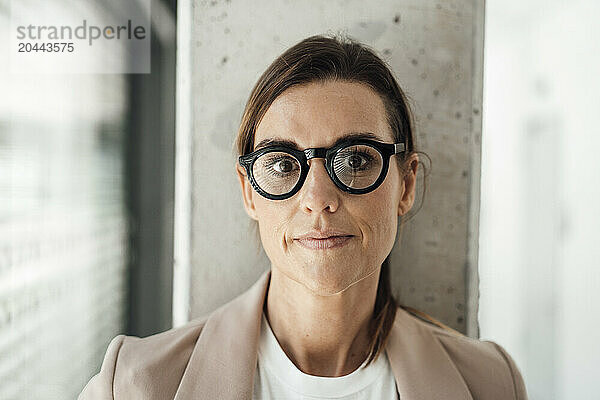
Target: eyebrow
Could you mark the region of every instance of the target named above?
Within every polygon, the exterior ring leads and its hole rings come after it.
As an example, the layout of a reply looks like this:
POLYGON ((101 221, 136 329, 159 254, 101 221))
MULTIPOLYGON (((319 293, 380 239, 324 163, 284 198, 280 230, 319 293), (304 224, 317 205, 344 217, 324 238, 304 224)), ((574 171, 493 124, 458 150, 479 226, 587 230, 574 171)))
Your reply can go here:
MULTIPOLYGON (((259 142, 254 151, 256 151, 262 148, 270 146, 283 146, 290 147, 299 151, 299 147, 295 141, 291 140, 274 137, 274 138, 263 139, 263 140, 259 142)), ((350 139, 372 139, 382 141, 376 134, 369 132, 353 132, 345 135, 337 139, 335 143, 330 147, 334 147, 343 141, 350 139)))

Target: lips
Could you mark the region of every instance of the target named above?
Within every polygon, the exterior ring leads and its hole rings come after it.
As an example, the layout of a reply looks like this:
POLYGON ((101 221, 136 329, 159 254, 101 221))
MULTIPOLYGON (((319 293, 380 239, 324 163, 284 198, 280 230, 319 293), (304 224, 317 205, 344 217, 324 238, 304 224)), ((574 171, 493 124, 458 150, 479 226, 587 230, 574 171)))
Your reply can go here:
POLYGON ((334 237, 354 236, 350 234, 342 231, 331 229, 327 229, 325 230, 312 230, 306 233, 299 236, 295 237, 295 239, 325 239, 334 237))
POLYGON ((303 247, 314 250, 335 248, 345 246, 354 236, 347 233, 335 230, 326 230, 316 231, 314 230, 299 236, 294 240, 303 247))

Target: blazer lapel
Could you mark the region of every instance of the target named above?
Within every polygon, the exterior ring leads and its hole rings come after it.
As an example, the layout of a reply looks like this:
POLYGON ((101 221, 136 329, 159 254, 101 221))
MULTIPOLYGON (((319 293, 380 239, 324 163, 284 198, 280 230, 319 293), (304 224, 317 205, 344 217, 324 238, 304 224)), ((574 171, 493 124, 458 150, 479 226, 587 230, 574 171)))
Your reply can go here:
POLYGON ((421 326, 403 308, 398 308, 393 326, 386 345, 386 350, 395 379, 401 400, 418 400, 422 399, 433 400, 439 399, 466 400, 473 400, 469 390, 461 375, 438 340, 431 331, 421 326))
MULTIPOLYGON (((270 270, 267 270, 253 286, 236 298, 213 312, 207 320, 193 350, 174 400, 212 400, 217 399, 228 400, 251 399, 255 374, 262 312, 270 278, 270 270)), ((395 320, 386 345, 386 350, 401 400, 434 400, 438 399, 473 400, 469 390, 460 374, 438 340, 431 331, 421 326, 402 308, 398 308, 395 320)))
POLYGON ((230 302, 222 306, 211 314, 204 326, 192 353, 174 400, 210 400, 219 399, 228 400, 251 399, 255 369, 256 369, 261 317, 271 271, 267 270, 252 287, 230 302))

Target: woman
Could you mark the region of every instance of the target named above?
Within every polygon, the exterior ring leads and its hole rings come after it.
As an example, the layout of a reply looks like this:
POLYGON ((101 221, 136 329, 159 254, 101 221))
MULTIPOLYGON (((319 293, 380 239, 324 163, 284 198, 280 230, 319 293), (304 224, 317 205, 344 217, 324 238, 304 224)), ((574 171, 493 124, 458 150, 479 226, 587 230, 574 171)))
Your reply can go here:
POLYGON ((79 399, 328 399, 527 399, 525 387, 517 366, 503 348, 495 343, 468 338, 416 310, 398 306, 391 292, 388 257, 395 242, 398 218, 406 215, 413 205, 418 164, 410 113, 403 93, 384 62, 367 47, 351 40, 314 36, 295 45, 276 59, 260 78, 248 100, 236 143, 240 158, 236 168, 247 214, 258 223, 261 241, 272 267, 246 292, 209 315, 181 327, 142 339, 119 334, 109 345, 100 373, 92 378, 79 399))

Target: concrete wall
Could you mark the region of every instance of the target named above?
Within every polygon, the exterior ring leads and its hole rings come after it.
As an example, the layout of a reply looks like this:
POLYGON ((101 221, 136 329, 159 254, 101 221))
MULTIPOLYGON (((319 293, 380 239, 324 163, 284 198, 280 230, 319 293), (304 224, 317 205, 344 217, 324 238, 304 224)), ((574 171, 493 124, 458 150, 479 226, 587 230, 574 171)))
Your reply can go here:
MULTIPOLYGON (((187 116, 180 116, 178 136, 189 134, 191 175, 189 225, 180 214, 178 239, 188 243, 189 255, 180 254, 176 281, 185 282, 189 273, 190 285, 174 295, 187 297, 174 303, 190 307, 181 313, 192 318, 209 312, 248 288, 270 264, 263 251, 257 251, 259 240, 251 235, 249 219, 244 211, 234 168, 235 158, 231 150, 244 105, 254 83, 272 60, 287 48, 305 37, 319 33, 346 33, 374 47, 392 66, 400 84, 411 98, 417 122, 417 143, 433 160, 426 197, 418 214, 407 224, 393 251, 392 262, 394 287, 402 303, 419 308, 461 331, 477 337, 477 231, 479 203, 480 126, 482 80, 483 2, 472 0, 436 2, 418 0, 369 3, 363 1, 305 2, 292 5, 286 1, 257 1, 250 3, 187 0, 180 3, 180 42, 189 55, 182 57, 191 65, 180 65, 180 91, 180 99, 189 99, 178 108, 187 116)), ((186 204, 185 191, 178 190, 180 204, 186 204)), ((414 210, 422 203, 419 196, 414 210)))

